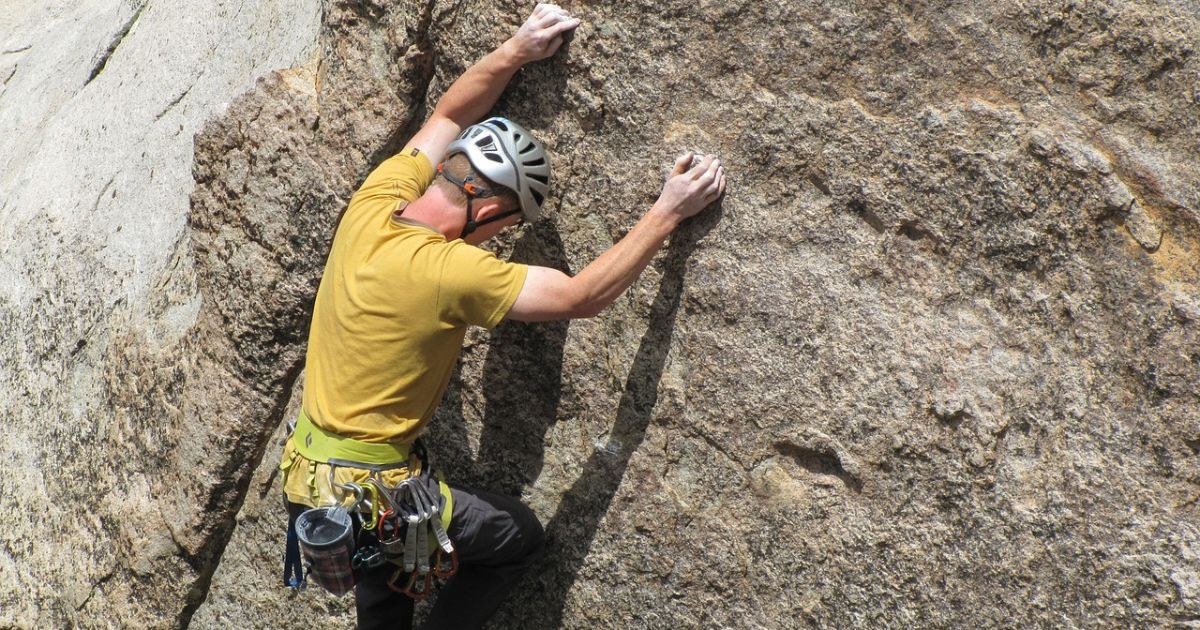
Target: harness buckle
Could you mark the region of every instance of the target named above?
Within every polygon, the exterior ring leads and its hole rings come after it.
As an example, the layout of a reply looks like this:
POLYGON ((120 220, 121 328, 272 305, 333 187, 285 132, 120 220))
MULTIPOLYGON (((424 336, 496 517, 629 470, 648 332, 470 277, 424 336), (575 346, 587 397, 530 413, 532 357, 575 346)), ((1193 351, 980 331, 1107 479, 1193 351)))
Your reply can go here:
POLYGON ((383 552, 377 547, 373 545, 368 545, 358 549, 352 559, 352 567, 355 569, 368 569, 378 567, 385 563, 387 559, 383 552))

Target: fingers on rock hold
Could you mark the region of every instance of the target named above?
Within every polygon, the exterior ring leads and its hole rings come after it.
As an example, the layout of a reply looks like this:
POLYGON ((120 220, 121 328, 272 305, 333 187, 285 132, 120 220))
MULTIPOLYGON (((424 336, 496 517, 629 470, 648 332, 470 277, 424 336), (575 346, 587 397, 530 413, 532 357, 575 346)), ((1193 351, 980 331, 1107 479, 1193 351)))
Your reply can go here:
POLYGON ((548 35, 558 35, 576 27, 580 22, 576 19, 565 19, 546 27, 548 35))
POLYGON ((673 176, 677 176, 686 173, 692 162, 694 156, 692 152, 689 152, 682 155, 676 159, 671 174, 673 176))

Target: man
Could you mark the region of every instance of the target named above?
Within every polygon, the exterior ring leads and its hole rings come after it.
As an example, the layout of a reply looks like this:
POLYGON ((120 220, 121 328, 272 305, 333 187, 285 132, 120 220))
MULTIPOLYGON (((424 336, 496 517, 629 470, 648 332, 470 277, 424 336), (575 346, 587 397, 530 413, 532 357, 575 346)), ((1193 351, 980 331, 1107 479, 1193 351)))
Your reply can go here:
MULTIPOLYGON (((520 126, 498 117, 467 128, 491 108, 508 82, 521 65, 552 56, 579 21, 555 5, 539 4, 514 36, 469 69, 449 88, 426 123, 400 152, 377 167, 353 197, 338 227, 316 299, 308 348, 303 408, 296 429, 283 452, 284 487, 292 522, 309 507, 353 503, 345 489, 362 490, 373 475, 385 489, 408 479, 430 478, 412 445, 432 416, 446 388, 468 324, 491 328, 506 318, 527 322, 595 316, 635 280, 677 225, 724 194, 724 170, 714 157, 680 156, 658 200, 623 239, 572 278, 554 269, 503 262, 476 246, 507 227, 537 216, 549 190, 549 160, 538 140, 520 126)), ((433 482, 427 498, 441 494, 458 568, 441 590, 426 627, 459 629, 480 627, 541 552, 543 529, 531 511, 514 498, 433 482)), ((409 628, 412 612, 415 578, 389 561, 375 566, 360 557, 355 592, 359 628, 409 628)), ((376 495, 356 505, 355 537, 360 545, 383 545, 386 502, 376 495)))

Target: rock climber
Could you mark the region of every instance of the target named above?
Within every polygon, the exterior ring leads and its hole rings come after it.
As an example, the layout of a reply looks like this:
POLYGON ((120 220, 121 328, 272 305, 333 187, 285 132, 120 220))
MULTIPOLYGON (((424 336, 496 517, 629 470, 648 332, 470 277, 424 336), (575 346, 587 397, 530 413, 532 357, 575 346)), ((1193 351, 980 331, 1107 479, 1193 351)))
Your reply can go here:
MULTIPOLYGON (((717 200, 725 192, 725 172, 716 156, 687 153, 677 159, 659 197, 626 236, 573 277, 554 269, 502 261, 477 246, 509 226, 538 217, 550 191, 550 164, 542 144, 524 128, 500 117, 481 122, 519 67, 552 56, 581 21, 554 4, 538 4, 516 34, 471 67, 449 87, 426 122, 399 153, 375 168, 352 198, 336 232, 316 298, 308 343, 302 412, 282 454, 284 488, 292 527, 300 514, 313 507, 353 501, 355 540, 386 549, 388 503, 367 480, 373 475, 385 489, 427 474, 416 442, 443 396, 469 324, 491 329, 507 318, 527 322, 595 316, 616 299, 639 275, 679 223, 717 200), (374 492, 346 497, 345 488, 374 492)), ((480 628, 541 553, 544 530, 532 511, 514 498, 434 480, 426 496, 441 496, 457 563, 456 572, 442 587, 425 623, 428 628, 480 628)), ((414 591, 412 578, 394 562, 378 562, 356 551, 353 579, 359 628, 411 627, 414 591)))

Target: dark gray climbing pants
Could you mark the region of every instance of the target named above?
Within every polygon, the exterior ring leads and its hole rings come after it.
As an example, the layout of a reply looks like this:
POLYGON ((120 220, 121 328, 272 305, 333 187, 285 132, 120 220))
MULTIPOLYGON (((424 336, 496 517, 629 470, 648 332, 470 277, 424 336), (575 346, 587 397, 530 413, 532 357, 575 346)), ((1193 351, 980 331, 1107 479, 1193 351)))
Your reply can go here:
MULTIPOLYGON (((479 628, 493 614, 521 577, 541 556, 543 545, 543 528, 533 512, 516 499, 493 493, 450 485, 453 498, 453 516, 448 533, 459 555, 459 572, 438 590, 436 602, 422 628, 426 630, 454 630, 479 628)), ((408 630, 412 628, 413 599, 389 589, 387 581, 397 569, 395 565, 387 563, 380 567, 359 572, 355 591, 358 629, 363 630, 408 630)), ((294 520, 307 507, 288 502, 289 516, 294 520)), ((354 536, 358 537, 358 524, 356 519, 354 536)))

